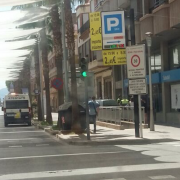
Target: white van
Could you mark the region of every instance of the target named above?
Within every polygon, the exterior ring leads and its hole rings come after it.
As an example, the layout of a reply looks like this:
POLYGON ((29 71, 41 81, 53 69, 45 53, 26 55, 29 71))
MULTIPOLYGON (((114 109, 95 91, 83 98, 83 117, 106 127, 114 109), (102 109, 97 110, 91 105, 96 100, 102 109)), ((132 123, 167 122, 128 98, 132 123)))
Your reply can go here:
POLYGON ((4 112, 4 124, 6 128, 8 125, 9 124, 18 124, 25 123, 29 125, 27 126, 31 126, 31 106, 29 98, 29 96, 25 94, 18 94, 12 93, 10 94, 5 96, 3 105, 2 109, 4 112))

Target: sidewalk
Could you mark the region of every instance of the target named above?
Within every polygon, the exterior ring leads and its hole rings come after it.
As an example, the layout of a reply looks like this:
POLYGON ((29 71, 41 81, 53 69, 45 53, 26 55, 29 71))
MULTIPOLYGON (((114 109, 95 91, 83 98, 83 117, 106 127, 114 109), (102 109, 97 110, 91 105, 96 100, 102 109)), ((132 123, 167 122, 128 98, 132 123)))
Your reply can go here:
MULTIPOLYGON (((87 138, 86 134, 76 135, 78 134, 73 134, 65 135, 61 134, 57 135, 57 138, 61 139, 67 143, 76 145, 93 144, 97 145, 101 143, 104 144, 112 144, 116 143, 121 144, 134 144, 149 143, 153 142, 179 140, 180 140, 180 128, 177 128, 169 126, 155 125, 155 131, 151 131, 148 129, 143 129, 143 138, 135 138, 135 131, 134 129, 116 130, 104 127, 98 126, 97 127, 97 133, 95 134, 91 133, 91 140, 87 142, 87 138)), ((90 127, 92 131, 93 129, 93 125, 91 125, 90 127)))

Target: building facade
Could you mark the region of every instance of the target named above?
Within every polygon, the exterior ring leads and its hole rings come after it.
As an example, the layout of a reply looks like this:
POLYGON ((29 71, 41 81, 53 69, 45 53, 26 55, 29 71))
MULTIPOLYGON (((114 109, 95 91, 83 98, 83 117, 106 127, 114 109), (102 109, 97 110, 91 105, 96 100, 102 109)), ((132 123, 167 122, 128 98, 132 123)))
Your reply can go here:
MULTIPOLYGON (((130 9, 134 9, 135 34, 135 40, 136 44, 146 44, 146 39, 145 32, 153 32, 151 52, 151 66, 152 74, 154 110, 156 111, 156 120, 159 122, 163 122, 173 124, 180 124, 180 46, 180 15, 178 12, 180 5, 180 0, 104 0, 91 0, 90 4, 86 5, 89 9, 85 8, 81 13, 77 7, 78 29, 78 48, 80 57, 88 55, 89 61, 89 71, 93 72, 95 77, 95 95, 99 98, 112 98, 116 99, 118 95, 124 96, 128 97, 128 83, 126 69, 126 65, 122 66, 107 67, 103 66, 102 51, 95 51, 91 52, 90 48, 89 19, 87 13, 97 11, 110 11, 123 10, 125 11, 126 37, 126 44, 127 46, 131 45, 131 32, 130 21, 128 12, 130 9)), ((147 84, 148 82, 148 66, 147 67, 147 84)), ((148 64, 148 57, 146 61, 146 64, 148 64)))

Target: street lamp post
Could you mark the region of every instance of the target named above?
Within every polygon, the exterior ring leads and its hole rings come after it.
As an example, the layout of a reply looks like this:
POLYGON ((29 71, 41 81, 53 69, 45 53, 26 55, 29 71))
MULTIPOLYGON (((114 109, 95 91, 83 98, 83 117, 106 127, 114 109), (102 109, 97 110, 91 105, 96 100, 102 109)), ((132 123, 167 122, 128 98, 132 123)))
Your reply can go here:
POLYGON ((148 57, 149 73, 149 87, 150 103, 150 131, 154 131, 155 129, 154 124, 153 109, 153 105, 152 90, 152 80, 151 65, 151 53, 152 39, 152 35, 154 35, 150 32, 147 32, 146 35, 146 39, 148 50, 148 57))

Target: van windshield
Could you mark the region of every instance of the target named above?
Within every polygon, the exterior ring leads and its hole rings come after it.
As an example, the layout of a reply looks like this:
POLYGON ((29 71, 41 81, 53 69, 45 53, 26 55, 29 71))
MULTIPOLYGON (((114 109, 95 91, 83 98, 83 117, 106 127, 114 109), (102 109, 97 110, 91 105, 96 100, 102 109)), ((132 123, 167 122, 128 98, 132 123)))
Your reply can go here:
POLYGON ((23 109, 28 108, 28 100, 14 100, 10 101, 6 101, 6 109, 23 109))

